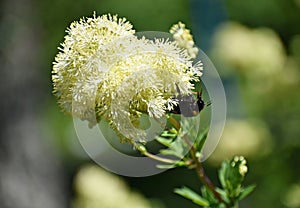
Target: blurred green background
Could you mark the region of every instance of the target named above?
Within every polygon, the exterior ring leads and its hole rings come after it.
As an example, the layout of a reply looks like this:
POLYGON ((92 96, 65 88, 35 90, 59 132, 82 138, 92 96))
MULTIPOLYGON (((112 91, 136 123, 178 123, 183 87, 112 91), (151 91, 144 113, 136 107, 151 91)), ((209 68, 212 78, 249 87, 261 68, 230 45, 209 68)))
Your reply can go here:
POLYGON ((247 157, 250 169, 246 184, 256 183, 257 187, 254 193, 241 203, 242 208, 252 207, 275 208, 279 207, 294 208, 300 207, 300 33, 300 0, 256 0, 252 1, 218 0, 92 0, 81 1, 60 0, 1 0, 0 5, 0 34, 1 92, 0 183, 0 208, 34 207, 90 207, 107 208, 104 201, 111 196, 111 207, 121 207, 115 201, 123 202, 124 206, 138 200, 140 205, 132 205, 128 207, 196 207, 190 202, 174 194, 172 189, 185 185, 198 190, 201 185, 194 172, 182 169, 168 171, 158 175, 144 178, 136 178, 109 176, 98 167, 80 168, 84 165, 92 163, 82 149, 76 137, 71 118, 61 113, 51 92, 51 68, 57 49, 65 34, 65 30, 71 22, 79 19, 83 16, 91 16, 95 10, 98 15, 106 13, 116 14, 129 20, 137 31, 168 31, 171 25, 179 21, 185 22, 191 30, 198 46, 208 54, 219 72, 224 83, 228 104, 227 122, 223 136, 216 150, 204 165, 208 173, 217 184, 216 169, 221 161, 237 154, 247 157), (116 180, 121 182, 113 184, 116 180))

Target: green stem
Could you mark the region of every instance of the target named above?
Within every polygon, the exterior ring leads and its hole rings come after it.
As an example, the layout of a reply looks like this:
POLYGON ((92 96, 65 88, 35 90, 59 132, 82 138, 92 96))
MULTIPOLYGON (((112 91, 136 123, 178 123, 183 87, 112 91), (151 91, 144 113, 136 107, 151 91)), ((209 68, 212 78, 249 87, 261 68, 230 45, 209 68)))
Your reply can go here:
POLYGON ((156 155, 152 154, 148 152, 142 152, 142 154, 148 157, 158 161, 171 164, 175 164, 177 161, 165 158, 160 157, 156 155))
MULTIPOLYGON (((197 155, 197 150, 196 148, 187 137, 184 137, 184 138, 186 142, 190 147, 190 152, 192 156, 197 174, 199 178, 203 185, 204 185, 210 190, 219 201, 220 202, 226 204, 219 193, 217 192, 215 187, 209 178, 206 174, 199 159, 197 155)), ((166 158, 162 158, 158 156, 152 154, 148 152, 147 151, 145 147, 140 148, 141 146, 137 148, 143 155, 161 162, 174 164, 178 161, 171 160, 166 158)), ((174 118, 169 116, 169 120, 173 125, 176 129, 178 132, 180 129, 180 123, 174 118)), ((238 208, 238 205, 233 205, 235 206, 231 208, 238 208)))
POLYGON ((178 132, 180 128, 180 123, 173 117, 171 116, 170 115, 169 120, 175 128, 178 132))
POLYGON ((239 206, 237 202, 231 207, 228 208, 238 208, 239 206))
POLYGON ((239 207, 238 202, 236 202, 233 198, 229 201, 232 201, 228 204, 226 204, 226 207, 229 208, 238 208, 239 207))
POLYGON ((163 158, 153 154, 147 151, 147 150, 143 145, 139 144, 135 144, 135 148, 140 151, 141 154, 145 155, 145 156, 155 160, 158 161, 165 163, 171 164, 175 164, 177 161, 166 158, 163 158))
MULTIPOLYGON (((192 144, 190 140, 185 136, 184 138, 186 142, 190 147, 190 152, 194 161, 195 166, 197 174, 200 180, 207 188, 211 190, 214 195, 220 202, 225 203, 220 194, 216 191, 215 187, 207 175, 206 175, 201 163, 200 162, 198 157, 197 156, 197 150, 194 145, 195 144, 192 144)), ((172 117, 169 118, 170 121, 179 132, 180 127, 180 123, 174 118, 172 117)))
POLYGON ((214 195, 221 203, 225 203, 223 199, 222 199, 220 194, 216 191, 216 189, 214 185, 206 174, 200 161, 197 155, 197 150, 193 144, 191 144, 190 140, 186 137, 184 137, 184 138, 187 143, 191 147, 190 152, 194 161, 197 174, 199 178, 203 185, 205 185, 214 195))

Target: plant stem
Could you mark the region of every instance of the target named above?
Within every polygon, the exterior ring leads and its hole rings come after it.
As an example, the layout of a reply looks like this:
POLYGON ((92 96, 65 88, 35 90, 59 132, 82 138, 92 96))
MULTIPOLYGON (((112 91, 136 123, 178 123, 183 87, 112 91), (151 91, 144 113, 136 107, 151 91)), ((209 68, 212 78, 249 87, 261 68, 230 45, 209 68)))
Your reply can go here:
POLYGON ((162 162, 172 164, 174 164, 178 161, 174 160, 160 157, 149 152, 147 150, 144 146, 145 145, 135 143, 134 145, 137 150, 142 154, 149 158, 162 162))
POLYGON ((196 166, 196 171, 199 178, 203 185, 205 185, 214 195, 219 201, 225 203, 221 196, 216 190, 214 185, 206 174, 199 159, 197 155, 197 150, 195 147, 186 136, 184 138, 187 144, 190 145, 190 152, 194 161, 194 162, 196 166))
POLYGON ((152 159, 162 162, 171 164, 175 164, 177 161, 165 158, 160 157, 156 155, 150 153, 146 151, 147 152, 141 152, 142 154, 152 159))
MULTIPOLYGON (((214 195, 219 201, 220 202, 226 204, 219 193, 217 192, 215 187, 214 185, 206 174, 199 159, 197 155, 197 150, 193 143, 185 136, 184 138, 186 142, 190 147, 190 152, 192 156, 195 166, 197 174, 202 184, 206 186, 214 195)), ((179 131, 180 129, 180 124, 176 119, 171 116, 170 118, 169 116, 169 120, 176 129, 177 130, 179 131)), ((233 207, 236 208, 238 207, 233 207)))
POLYGON ((180 123, 173 117, 171 116, 170 115, 169 120, 175 128, 178 132, 180 128, 180 123))

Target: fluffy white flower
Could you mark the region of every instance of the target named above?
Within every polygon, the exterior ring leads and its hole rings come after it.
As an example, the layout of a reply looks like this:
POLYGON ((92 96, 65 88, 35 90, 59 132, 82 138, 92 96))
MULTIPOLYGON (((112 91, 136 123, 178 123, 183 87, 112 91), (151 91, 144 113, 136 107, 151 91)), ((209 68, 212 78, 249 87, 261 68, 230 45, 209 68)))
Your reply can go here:
MULTIPOLYGON (((81 101, 84 92, 90 92, 87 88, 94 88, 98 83, 92 78, 90 74, 96 74, 97 68, 93 67, 93 62, 99 62, 95 55, 103 46, 121 37, 132 35, 136 32, 132 29, 132 25, 123 18, 117 18, 117 16, 105 15, 98 17, 94 14, 93 18, 84 18, 77 22, 71 23, 70 27, 66 30, 67 34, 64 41, 59 49, 60 51, 55 58, 53 65, 52 78, 54 86, 54 93, 58 98, 59 103, 65 112, 75 114, 77 116, 84 117, 80 114, 81 110, 77 109, 72 109, 72 104, 73 100, 77 101, 81 101)), ((83 101, 84 106, 88 106, 93 107, 91 105, 93 98, 83 101)))
POLYGON ((94 17, 76 22, 71 25, 60 53, 56 57, 53 68, 53 75, 54 91, 64 111, 89 122, 90 127, 94 125, 102 118, 106 119, 122 138, 130 142, 145 140, 145 131, 139 128, 139 116, 144 113, 156 118, 160 118, 168 111, 172 110, 177 103, 172 99, 178 94, 176 85, 182 94, 191 94, 194 87, 191 81, 198 81, 201 75, 202 66, 200 62, 194 65, 186 50, 180 48, 175 42, 159 39, 149 40, 144 37, 139 39, 134 34, 131 24, 122 19, 110 16, 94 17))

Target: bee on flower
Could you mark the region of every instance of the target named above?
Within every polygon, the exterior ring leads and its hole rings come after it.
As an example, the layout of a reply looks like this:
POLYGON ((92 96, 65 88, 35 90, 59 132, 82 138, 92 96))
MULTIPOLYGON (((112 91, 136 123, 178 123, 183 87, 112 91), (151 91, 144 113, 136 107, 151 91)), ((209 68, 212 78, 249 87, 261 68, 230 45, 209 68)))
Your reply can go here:
POLYGON ((53 64, 52 77, 54 92, 63 111, 83 120, 88 120, 90 128, 96 125, 101 119, 105 119, 118 134, 122 140, 132 143, 145 141, 145 131, 139 128, 139 118, 143 113, 155 118, 160 118, 172 110, 179 103, 173 99, 178 93, 178 88, 181 94, 186 95, 191 94, 194 88, 193 81, 199 81, 202 72, 202 66, 201 62, 194 64, 188 48, 184 49, 175 41, 160 39, 150 40, 144 37, 138 38, 135 34, 132 24, 124 18, 119 18, 115 15, 104 15, 97 18, 95 14, 90 18, 84 18, 77 22, 73 22, 70 26, 53 64))

